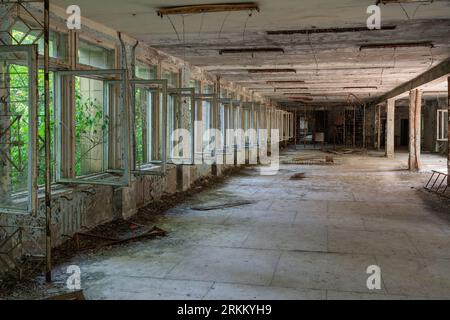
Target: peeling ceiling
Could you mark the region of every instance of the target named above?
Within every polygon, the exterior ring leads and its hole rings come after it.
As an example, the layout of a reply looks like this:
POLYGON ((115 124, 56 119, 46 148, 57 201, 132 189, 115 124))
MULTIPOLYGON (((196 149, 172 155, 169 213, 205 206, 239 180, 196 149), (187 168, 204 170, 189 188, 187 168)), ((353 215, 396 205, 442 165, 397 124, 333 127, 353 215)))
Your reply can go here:
MULTIPOLYGON (((188 61, 228 80, 243 86, 285 105, 322 105, 343 103, 350 92, 362 99, 369 99, 378 96, 415 77, 450 57, 450 0, 436 0, 429 2, 395 3, 381 6, 382 26, 389 27, 385 30, 351 30, 340 32, 272 34, 267 31, 334 28, 364 28, 369 15, 365 10, 376 1, 354 0, 331 1, 327 0, 266 0, 256 1, 261 12, 229 12, 177 15, 157 17, 156 9, 166 6, 220 3, 224 1, 170 1, 136 0, 120 1, 56 0, 52 2, 62 7, 73 4, 79 4, 83 16, 130 35, 162 51, 188 61), (279 52, 233 52, 220 54, 222 49, 277 48, 279 52), (379 48, 369 48, 373 44, 390 44, 425 43, 420 46, 407 46, 379 48), (282 72, 253 72, 248 69, 275 69, 282 72), (309 97, 304 101, 293 101, 298 98, 309 97)), ((239 3, 243 1, 225 1, 239 3)))

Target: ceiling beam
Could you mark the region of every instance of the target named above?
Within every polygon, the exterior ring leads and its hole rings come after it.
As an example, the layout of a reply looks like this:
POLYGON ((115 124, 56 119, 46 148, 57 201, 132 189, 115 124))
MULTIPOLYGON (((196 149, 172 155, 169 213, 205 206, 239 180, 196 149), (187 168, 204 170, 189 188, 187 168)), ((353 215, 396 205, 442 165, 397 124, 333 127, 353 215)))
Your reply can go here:
POLYGON ((440 63, 434 67, 423 73, 411 80, 397 87, 383 95, 377 98, 370 102, 373 106, 381 103, 387 100, 398 96, 406 92, 408 92, 421 86, 450 74, 450 58, 440 63))

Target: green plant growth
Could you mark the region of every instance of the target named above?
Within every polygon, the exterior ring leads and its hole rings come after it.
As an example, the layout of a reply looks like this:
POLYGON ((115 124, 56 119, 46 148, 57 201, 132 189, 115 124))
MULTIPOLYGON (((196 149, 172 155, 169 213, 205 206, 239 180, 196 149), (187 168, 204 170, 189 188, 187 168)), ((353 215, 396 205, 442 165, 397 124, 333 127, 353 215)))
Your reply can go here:
POLYGON ((139 88, 137 88, 135 92, 135 128, 134 132, 135 136, 135 157, 136 167, 138 168, 142 165, 148 162, 145 145, 146 145, 146 135, 148 127, 147 119, 149 98, 147 90, 139 88))
POLYGON ((106 143, 106 135, 109 124, 109 117, 104 112, 103 107, 103 103, 98 100, 91 91, 81 91, 81 85, 82 81, 90 81, 94 82, 98 80, 83 79, 76 76, 75 87, 75 155, 76 159, 75 168, 75 175, 79 176, 102 172, 106 168, 103 168, 103 161, 104 157, 103 150, 104 143, 106 143))

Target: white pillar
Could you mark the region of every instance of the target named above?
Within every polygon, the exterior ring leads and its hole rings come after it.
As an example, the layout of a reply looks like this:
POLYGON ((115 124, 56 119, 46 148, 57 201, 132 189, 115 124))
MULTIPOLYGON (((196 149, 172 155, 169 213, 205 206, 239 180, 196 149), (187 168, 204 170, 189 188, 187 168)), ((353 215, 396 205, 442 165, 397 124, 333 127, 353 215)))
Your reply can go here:
POLYGON ((422 94, 419 90, 415 89, 410 91, 409 118, 409 170, 414 171, 420 170, 421 166, 421 161, 420 157, 421 149, 421 102, 422 94))
POLYGON ((385 154, 387 158, 394 158, 395 154, 394 143, 395 145, 395 100, 390 98, 387 102, 386 112, 387 114, 386 128, 385 147, 385 154))

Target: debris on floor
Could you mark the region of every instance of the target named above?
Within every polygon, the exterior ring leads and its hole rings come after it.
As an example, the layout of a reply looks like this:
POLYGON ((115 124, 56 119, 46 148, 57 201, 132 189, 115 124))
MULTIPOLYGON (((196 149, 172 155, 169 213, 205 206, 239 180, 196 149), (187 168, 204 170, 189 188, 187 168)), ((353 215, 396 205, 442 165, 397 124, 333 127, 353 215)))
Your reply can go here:
POLYGON ((281 163, 284 164, 306 165, 333 165, 335 164, 334 161, 330 161, 324 158, 320 158, 322 159, 301 160, 294 160, 296 159, 282 161, 281 163))
POLYGON ((336 149, 322 149, 323 152, 330 153, 338 155, 353 154, 366 154, 368 150, 364 149, 360 149, 346 148, 338 148, 336 149))
POLYGON ((292 157, 291 159, 281 161, 282 164, 287 164, 306 165, 330 165, 334 164, 334 160, 332 156, 326 156, 314 154, 313 155, 309 154, 304 155, 292 157))
POLYGON ((237 201, 232 201, 224 203, 215 204, 209 205, 204 205, 194 206, 190 208, 193 210, 202 211, 206 211, 220 209, 245 205, 253 204, 254 202, 255 201, 241 200, 235 200, 237 201))
POLYGON ((297 173, 293 175, 288 179, 293 180, 301 180, 305 178, 305 173, 297 173))
POLYGON ((123 235, 115 237, 105 236, 106 235, 91 232, 89 233, 85 232, 81 232, 75 233, 72 238, 76 251, 98 248, 120 244, 132 241, 140 240, 146 238, 150 238, 162 236, 166 236, 167 232, 155 226, 150 228, 146 226, 140 226, 133 223, 130 227, 130 231, 123 235))

